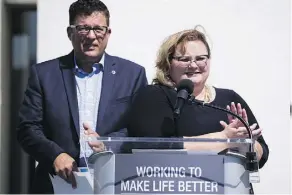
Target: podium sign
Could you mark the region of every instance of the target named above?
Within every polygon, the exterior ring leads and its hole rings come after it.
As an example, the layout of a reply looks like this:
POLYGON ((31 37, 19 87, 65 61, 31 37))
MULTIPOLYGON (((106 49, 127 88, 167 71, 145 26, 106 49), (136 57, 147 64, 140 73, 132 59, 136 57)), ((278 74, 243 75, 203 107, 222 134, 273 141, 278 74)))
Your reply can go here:
POLYGON ((134 155, 128 154, 115 154, 115 194, 131 193, 140 194, 224 194, 224 156, 220 155, 198 155, 182 154, 162 153, 164 154, 145 152, 141 152, 134 155))
POLYGON ((97 153, 92 154, 89 158, 88 163, 93 164, 94 172, 94 193, 97 194, 247 194, 250 192, 249 171, 246 170, 246 157, 239 152, 246 148, 250 145, 250 140, 199 139, 175 138, 100 138, 106 146, 107 150, 97 153), (220 151, 204 151, 186 150, 183 146, 184 143, 191 143, 196 144, 197 142, 209 144, 221 142, 231 147, 226 150, 220 151), (119 152, 115 152, 111 149, 116 145, 123 145, 123 149, 119 152), (238 151, 229 149, 235 146, 238 148, 238 151))

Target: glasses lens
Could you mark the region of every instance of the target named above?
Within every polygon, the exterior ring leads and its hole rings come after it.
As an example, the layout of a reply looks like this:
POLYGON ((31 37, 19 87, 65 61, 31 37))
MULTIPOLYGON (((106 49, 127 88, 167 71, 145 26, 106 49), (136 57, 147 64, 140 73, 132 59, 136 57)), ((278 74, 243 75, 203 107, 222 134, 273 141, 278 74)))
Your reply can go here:
POLYGON ((101 34, 104 35, 106 33, 107 29, 108 28, 104 27, 97 26, 93 28, 95 33, 101 34))

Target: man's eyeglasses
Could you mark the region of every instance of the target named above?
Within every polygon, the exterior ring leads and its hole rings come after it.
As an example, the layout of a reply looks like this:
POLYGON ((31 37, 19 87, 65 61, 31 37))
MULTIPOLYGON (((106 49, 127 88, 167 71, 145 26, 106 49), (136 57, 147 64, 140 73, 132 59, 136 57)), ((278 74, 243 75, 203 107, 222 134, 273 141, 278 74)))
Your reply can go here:
POLYGON ((93 27, 85 25, 71 25, 68 27, 73 28, 75 28, 78 33, 82 35, 86 35, 91 31, 89 30, 93 30, 94 33, 98 35, 105 35, 107 33, 108 29, 108 27, 106 26, 93 26, 93 27))
POLYGON ((177 60, 177 61, 185 63, 186 65, 190 65, 193 61, 194 62, 198 65, 197 66, 203 67, 206 66, 207 60, 209 59, 209 55, 199 55, 194 58, 191 56, 173 56, 172 59, 177 60))

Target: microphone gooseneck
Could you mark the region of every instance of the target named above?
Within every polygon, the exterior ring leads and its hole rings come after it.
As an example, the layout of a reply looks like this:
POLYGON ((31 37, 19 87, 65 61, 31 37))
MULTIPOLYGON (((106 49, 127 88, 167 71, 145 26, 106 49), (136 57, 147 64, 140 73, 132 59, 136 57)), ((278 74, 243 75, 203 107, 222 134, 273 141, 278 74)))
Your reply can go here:
MULTIPOLYGON (((193 96, 189 98, 189 100, 191 103, 203 106, 222 111, 231 115, 235 117, 243 123, 248 132, 249 137, 253 142, 253 137, 252 132, 249 126, 245 120, 243 118, 236 114, 232 112, 231 111, 217 106, 203 102, 204 101, 196 100, 193 96)), ((258 162, 257 158, 256 153, 254 150, 254 146, 253 143, 254 142, 250 143, 248 152, 246 154, 246 161, 247 159, 246 169, 250 171, 257 171, 258 169, 258 162)))

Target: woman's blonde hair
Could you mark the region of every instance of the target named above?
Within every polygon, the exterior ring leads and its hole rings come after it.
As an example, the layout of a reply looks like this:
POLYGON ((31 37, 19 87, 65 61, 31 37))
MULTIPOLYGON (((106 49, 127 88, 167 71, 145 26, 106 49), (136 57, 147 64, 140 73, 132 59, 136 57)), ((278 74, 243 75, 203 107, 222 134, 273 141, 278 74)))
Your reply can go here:
POLYGON ((170 77, 170 67, 171 61, 177 47, 179 46, 182 53, 183 55, 185 52, 185 43, 189 41, 202 41, 206 47, 209 57, 211 57, 210 48, 206 38, 205 34, 197 30, 198 25, 194 29, 190 29, 181 31, 171 35, 166 38, 160 47, 158 53, 156 61, 156 74, 154 79, 153 80, 153 84, 162 84, 170 87, 174 87, 174 83, 170 77))

